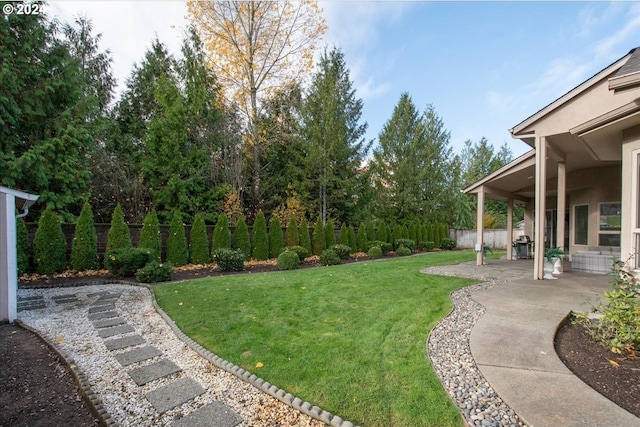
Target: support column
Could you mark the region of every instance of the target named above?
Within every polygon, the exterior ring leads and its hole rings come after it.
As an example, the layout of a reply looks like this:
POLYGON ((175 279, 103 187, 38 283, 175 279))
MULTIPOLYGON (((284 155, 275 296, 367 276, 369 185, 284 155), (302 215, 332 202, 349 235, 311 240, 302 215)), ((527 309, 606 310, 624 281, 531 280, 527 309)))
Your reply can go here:
POLYGON ((513 211, 514 203, 513 199, 508 199, 507 206, 507 252, 506 256, 507 260, 513 260, 512 256, 513 230, 513 211))
POLYGON ((557 177, 558 175, 557 202, 557 220, 556 239, 555 246, 564 250, 565 232, 565 221, 566 199, 566 163, 560 162, 558 165, 557 177))
POLYGON ((7 194, 0 192, 0 321, 8 321, 12 323, 17 318, 17 256, 16 241, 15 196, 11 194, 7 194))
POLYGON ((544 273, 543 268, 545 248, 544 235, 546 203, 546 140, 544 136, 536 137, 536 164, 535 187, 535 210, 534 215, 535 221, 534 242, 535 246, 534 251, 534 280, 542 279, 544 273))
POLYGON ((476 242, 477 257, 476 261, 478 266, 483 266, 483 254, 484 240, 483 242, 484 224, 483 225, 484 214, 485 194, 484 187, 480 187, 480 188, 477 194, 477 244, 476 242))

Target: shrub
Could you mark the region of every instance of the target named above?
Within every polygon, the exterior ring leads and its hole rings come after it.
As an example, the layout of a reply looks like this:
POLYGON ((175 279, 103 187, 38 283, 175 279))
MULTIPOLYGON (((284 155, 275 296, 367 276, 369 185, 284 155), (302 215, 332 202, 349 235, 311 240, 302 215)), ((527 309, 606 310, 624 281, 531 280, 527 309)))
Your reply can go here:
POLYGON ((449 229, 447 225, 448 224, 441 223, 440 226, 440 236, 441 240, 447 238, 449 238, 449 229))
POLYGON ((240 217, 236 225, 232 238, 232 249, 239 250, 245 255, 245 260, 249 260, 251 251, 250 241, 248 228, 243 217, 240 217))
POLYGON ((371 241, 367 242, 367 250, 374 246, 380 247, 383 253, 384 254, 390 252, 393 248, 392 244, 386 242, 374 240, 375 241, 371 241))
POLYGON ((257 260, 266 260, 269 256, 269 244, 266 221, 263 211, 259 211, 254 221, 252 239, 252 257, 257 260))
POLYGON ((368 256, 372 258, 379 258, 383 256, 382 249, 378 246, 372 246, 368 251, 368 256))
POLYGON ((333 245, 330 249, 332 249, 338 256, 341 260, 344 260, 349 259, 350 251, 350 247, 347 245, 339 244, 335 244, 337 245, 333 245))
POLYGON ((106 248, 106 252, 110 252, 113 250, 120 248, 127 248, 132 247, 129 228, 125 222, 123 212, 120 204, 119 203, 113 211, 110 228, 108 232, 106 248))
POLYGON ((433 241, 434 241, 436 247, 441 247, 441 239, 442 241, 440 234, 440 225, 437 223, 433 223, 435 224, 432 224, 433 241))
POLYGON ((289 250, 285 250, 277 257, 277 265, 280 270, 290 270, 297 269, 300 264, 300 260, 299 256, 296 252, 289 250))
POLYGON ((245 256, 241 251, 224 248, 221 248, 214 251, 213 257, 220 270, 225 271, 240 271, 244 269, 244 262, 245 256))
POLYGON ((21 218, 18 217, 16 227, 17 260, 18 275, 20 276, 30 271, 30 256, 29 233, 25 221, 21 218))
POLYGON ((39 220, 34 242, 34 260, 36 272, 40 274, 51 274, 64 271, 66 267, 66 254, 67 244, 66 239, 63 233, 60 221, 57 215, 48 208, 43 213, 39 220))
POLYGON ((161 263, 156 260, 153 260, 137 271, 136 276, 136 281, 144 283, 152 283, 168 281, 172 280, 173 276, 173 268, 171 263, 161 263))
POLYGON ((412 254, 412 250, 405 246, 401 246, 397 248, 395 252, 397 256, 407 256, 412 254))
POLYGON ((171 221, 169 229, 169 233, 167 243, 167 261, 176 266, 181 266, 188 263, 188 250, 184 225, 182 221, 182 214, 179 212, 175 212, 171 221))
POLYGON ((322 251, 326 249, 326 238, 322 221, 321 217, 318 217, 314 227, 313 236, 313 253, 316 255, 321 255, 322 251))
POLYGON ((420 242, 424 242, 433 241, 428 238, 428 234, 427 227, 424 223, 421 227, 421 236, 419 240, 420 242))
POLYGON ((435 246, 434 242, 430 241, 426 241, 428 242, 421 242, 420 245, 421 249, 426 251, 429 252, 433 251, 433 250, 435 246))
POLYGON ((277 216, 273 216, 270 223, 269 230, 269 258, 277 258, 281 252, 285 245, 283 236, 282 227, 279 219, 277 216))
POLYGON ((145 217, 143 221, 143 226, 140 232, 140 235, 138 243, 138 248, 145 248, 150 250, 154 255, 155 253, 157 259, 160 260, 162 247, 159 220, 155 208, 153 208, 145 217))
POLYGON ((381 221, 378 226, 377 239, 384 242, 388 242, 390 240, 389 237, 389 232, 385 222, 381 221))
POLYGON ((194 264, 207 264, 210 260, 209 240, 208 237, 203 213, 197 213, 194 218, 190 234, 189 250, 190 256, 190 262, 194 264))
POLYGON ((332 265, 336 265, 341 263, 341 260, 334 250, 330 249, 324 249, 320 255, 320 259, 319 260, 321 265, 327 266, 332 265))
POLYGON ((297 246, 300 244, 300 240, 298 230, 296 216, 292 214, 289 219, 285 233, 285 246, 297 246))
POLYGON ((312 251, 311 241, 307 221, 305 217, 303 217, 300 223, 299 230, 299 245, 306 249, 310 255, 312 251))
POLYGON ((97 235, 94 225, 93 214, 90 203, 85 203, 77 222, 72 243, 71 260, 71 268, 77 271, 92 270, 98 269, 99 265, 97 249, 97 235))
POLYGON ((310 255, 309 251, 305 248, 301 246, 289 246, 284 248, 282 252, 284 252, 288 251, 293 252, 297 254, 299 258, 299 261, 303 261, 305 259, 310 255))
POLYGON ((351 253, 354 253, 358 251, 357 247, 356 238, 355 232, 353 226, 349 225, 347 232, 348 238, 348 245, 349 245, 351 249, 351 253))
POLYGON ((439 247, 444 250, 451 250, 455 249, 457 245, 457 241, 449 238, 445 238, 440 241, 440 243, 439 247))
POLYGON ((212 251, 219 249, 231 249, 231 240, 229 226, 229 221, 226 215, 220 214, 217 221, 214 229, 214 233, 212 245, 212 251))
POLYGON ((329 248, 336 244, 336 240, 334 223, 332 219, 329 219, 326 224, 325 229, 324 227, 325 233, 325 242, 326 248, 329 248))
POLYGON ((405 239, 409 239, 409 230, 407 226, 405 225, 404 224, 401 228, 402 235, 400 236, 405 239))
POLYGON ((372 241, 376 240, 376 234, 375 227, 373 223, 374 222, 369 222, 366 226, 366 231, 367 241, 372 241))
POLYGON ((143 248, 133 248, 120 248, 112 250, 105 255, 105 268, 107 268, 112 275, 119 277, 133 277, 137 271, 153 260, 155 260, 155 255, 149 249, 143 248))
POLYGON ((403 246, 413 251, 415 248, 415 241, 411 239, 407 239, 404 238, 395 240, 394 244, 394 248, 397 249, 402 246, 403 246))
POLYGON ((418 230, 415 222, 412 222, 409 227, 408 230, 408 238, 414 241, 414 242, 418 241, 418 230))
POLYGON ((357 233, 356 242, 358 251, 362 252, 366 252, 368 249, 367 242, 368 242, 366 230, 366 225, 363 223, 361 223, 358 229, 357 233))

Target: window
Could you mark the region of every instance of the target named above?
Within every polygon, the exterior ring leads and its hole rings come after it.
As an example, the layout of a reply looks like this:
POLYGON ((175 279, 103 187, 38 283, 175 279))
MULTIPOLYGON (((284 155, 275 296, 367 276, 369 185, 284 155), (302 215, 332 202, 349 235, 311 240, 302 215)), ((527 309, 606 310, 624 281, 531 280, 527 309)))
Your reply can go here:
POLYGON ((619 247, 621 238, 621 202, 616 202, 614 203, 601 203, 599 206, 599 221, 598 244, 600 246, 604 246, 619 247))
POLYGON ((589 205, 578 205, 574 207, 574 244, 579 245, 588 245, 588 229, 589 205))

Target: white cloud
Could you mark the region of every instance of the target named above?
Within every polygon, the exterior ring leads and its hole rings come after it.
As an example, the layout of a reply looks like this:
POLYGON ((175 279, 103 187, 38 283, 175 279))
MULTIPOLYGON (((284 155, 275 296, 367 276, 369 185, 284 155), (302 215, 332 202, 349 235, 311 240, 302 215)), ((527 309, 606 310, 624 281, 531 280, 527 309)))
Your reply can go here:
POLYGON ((622 50, 628 51, 632 46, 636 48, 640 34, 640 4, 634 4, 629 9, 627 16, 627 22, 622 25, 618 25, 619 30, 607 37, 597 43, 594 49, 594 52, 598 58, 611 58, 620 56, 621 45, 625 45, 622 50), (628 46, 631 41, 632 45, 628 46))

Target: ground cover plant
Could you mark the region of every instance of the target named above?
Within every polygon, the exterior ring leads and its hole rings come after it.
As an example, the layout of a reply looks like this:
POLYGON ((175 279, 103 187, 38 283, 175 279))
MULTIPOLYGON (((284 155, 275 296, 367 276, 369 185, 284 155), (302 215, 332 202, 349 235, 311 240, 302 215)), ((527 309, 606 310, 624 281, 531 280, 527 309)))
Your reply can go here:
POLYGON ((219 277, 156 286, 154 290, 158 302, 184 332, 209 350, 299 397, 357 424, 369 426, 462 426, 463 422, 458 411, 446 394, 430 365, 425 344, 429 331, 451 308, 449 292, 474 282, 467 279, 423 275, 419 269, 438 264, 449 264, 472 260, 476 255, 470 251, 454 251, 329 267, 273 273, 219 277))

